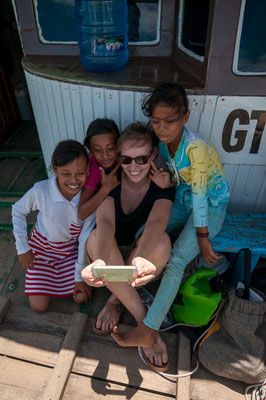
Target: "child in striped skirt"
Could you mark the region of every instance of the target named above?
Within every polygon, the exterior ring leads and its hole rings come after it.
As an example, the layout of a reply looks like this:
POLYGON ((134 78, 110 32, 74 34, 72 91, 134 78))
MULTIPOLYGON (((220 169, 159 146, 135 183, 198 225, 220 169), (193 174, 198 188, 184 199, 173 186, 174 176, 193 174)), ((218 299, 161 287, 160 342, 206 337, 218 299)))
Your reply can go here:
POLYGON ((84 265, 84 244, 95 224, 95 217, 94 213, 82 222, 78 217, 78 207, 80 199, 81 190, 86 181, 88 170, 88 159, 86 150, 83 145, 74 140, 64 140, 57 145, 52 156, 52 166, 55 176, 51 178, 37 183, 18 201, 12 206, 12 213, 13 229, 19 261, 26 270, 25 287, 25 294, 29 296, 29 304, 34 311, 43 312, 47 310, 50 297, 63 297, 72 296, 77 303, 86 302, 91 298, 91 290, 79 277, 79 270, 75 271, 75 265, 84 265), (37 221, 28 240, 27 233, 27 224, 26 217, 30 212, 38 209, 37 221))

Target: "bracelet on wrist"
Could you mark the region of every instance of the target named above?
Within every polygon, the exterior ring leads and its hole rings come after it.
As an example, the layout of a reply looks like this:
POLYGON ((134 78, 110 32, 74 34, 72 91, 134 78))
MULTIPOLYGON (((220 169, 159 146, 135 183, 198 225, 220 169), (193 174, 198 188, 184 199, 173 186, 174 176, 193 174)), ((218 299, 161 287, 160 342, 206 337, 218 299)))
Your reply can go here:
POLYGON ((197 237, 200 238, 208 238, 209 236, 209 232, 204 233, 198 232, 196 232, 197 237))

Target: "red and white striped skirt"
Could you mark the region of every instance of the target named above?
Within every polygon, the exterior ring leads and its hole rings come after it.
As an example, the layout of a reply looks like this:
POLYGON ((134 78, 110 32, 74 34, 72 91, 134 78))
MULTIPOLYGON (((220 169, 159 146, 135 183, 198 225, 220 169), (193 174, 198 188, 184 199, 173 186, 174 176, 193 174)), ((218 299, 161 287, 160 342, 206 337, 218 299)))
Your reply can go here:
POLYGON ((72 296, 74 289, 75 277, 74 279, 75 265, 78 255, 78 242, 77 237, 67 242, 53 242, 49 241, 34 228, 32 232, 29 244, 35 256, 34 263, 34 269, 27 269, 25 280, 25 295, 45 295, 53 297, 63 297, 72 296))

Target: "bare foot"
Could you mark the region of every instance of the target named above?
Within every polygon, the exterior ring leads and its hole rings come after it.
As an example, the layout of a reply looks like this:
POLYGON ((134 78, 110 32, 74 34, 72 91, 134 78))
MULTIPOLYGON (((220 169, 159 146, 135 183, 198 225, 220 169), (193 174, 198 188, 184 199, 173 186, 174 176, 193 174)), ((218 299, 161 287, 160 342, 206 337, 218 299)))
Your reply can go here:
POLYGON ((149 360, 150 364, 160 367, 165 366, 168 362, 168 357, 166 345, 158 333, 156 336, 156 341, 155 343, 152 347, 148 348, 144 348, 143 346, 142 350, 148 360, 149 360))
POLYGON ((104 307, 99 314, 96 321, 95 326, 96 330, 104 331, 108 331, 112 330, 115 325, 119 322, 120 316, 123 310, 123 306, 121 303, 115 296, 111 295, 104 307))
MULTIPOLYGON (((114 327, 113 332, 111 335, 116 341, 119 345, 132 347, 136 346, 142 347, 143 352, 146 357, 146 361, 148 361, 150 366, 165 367, 168 362, 168 357, 166 345, 159 335, 158 332, 150 328, 143 323, 142 322, 139 326, 129 331, 123 333, 119 331, 117 327, 114 327)), ((167 366, 164 370, 168 369, 167 366)))
POLYGON ((138 347, 136 346, 146 347, 148 348, 153 346, 155 343, 156 335, 156 331, 152 329, 147 326, 142 322, 138 327, 134 328, 129 331, 123 333, 119 331, 117 327, 116 326, 113 330, 112 336, 116 341, 119 345, 123 346, 138 347))

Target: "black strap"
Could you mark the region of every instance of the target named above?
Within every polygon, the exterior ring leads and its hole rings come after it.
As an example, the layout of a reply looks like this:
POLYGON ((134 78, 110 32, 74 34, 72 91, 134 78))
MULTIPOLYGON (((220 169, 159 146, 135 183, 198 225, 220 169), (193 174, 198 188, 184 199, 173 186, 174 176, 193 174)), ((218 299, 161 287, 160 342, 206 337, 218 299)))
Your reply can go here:
POLYGON ((249 299, 249 291, 251 275, 251 253, 250 249, 246 248, 243 250, 245 251, 244 266, 244 281, 243 279, 244 287, 244 293, 243 298, 245 299, 249 299))
POLYGON ((211 282, 212 288, 215 291, 222 291, 222 298, 226 298, 229 291, 233 286, 230 282, 230 273, 236 266, 240 253, 245 252, 244 261, 244 281, 243 279, 244 289, 237 290, 237 295, 245 299, 249 299, 249 291, 251 275, 251 252, 249 248, 241 248, 235 255, 230 265, 226 271, 217 278, 215 278, 214 282, 211 282))
POLYGON ((244 252, 244 280, 243 278, 244 289, 240 290, 237 291, 237 295, 242 298, 248 300, 249 298, 249 293, 251 274, 251 252, 249 248, 241 248, 236 254, 233 261, 231 266, 229 267, 230 271, 234 268, 236 267, 237 261, 241 253, 244 252))

